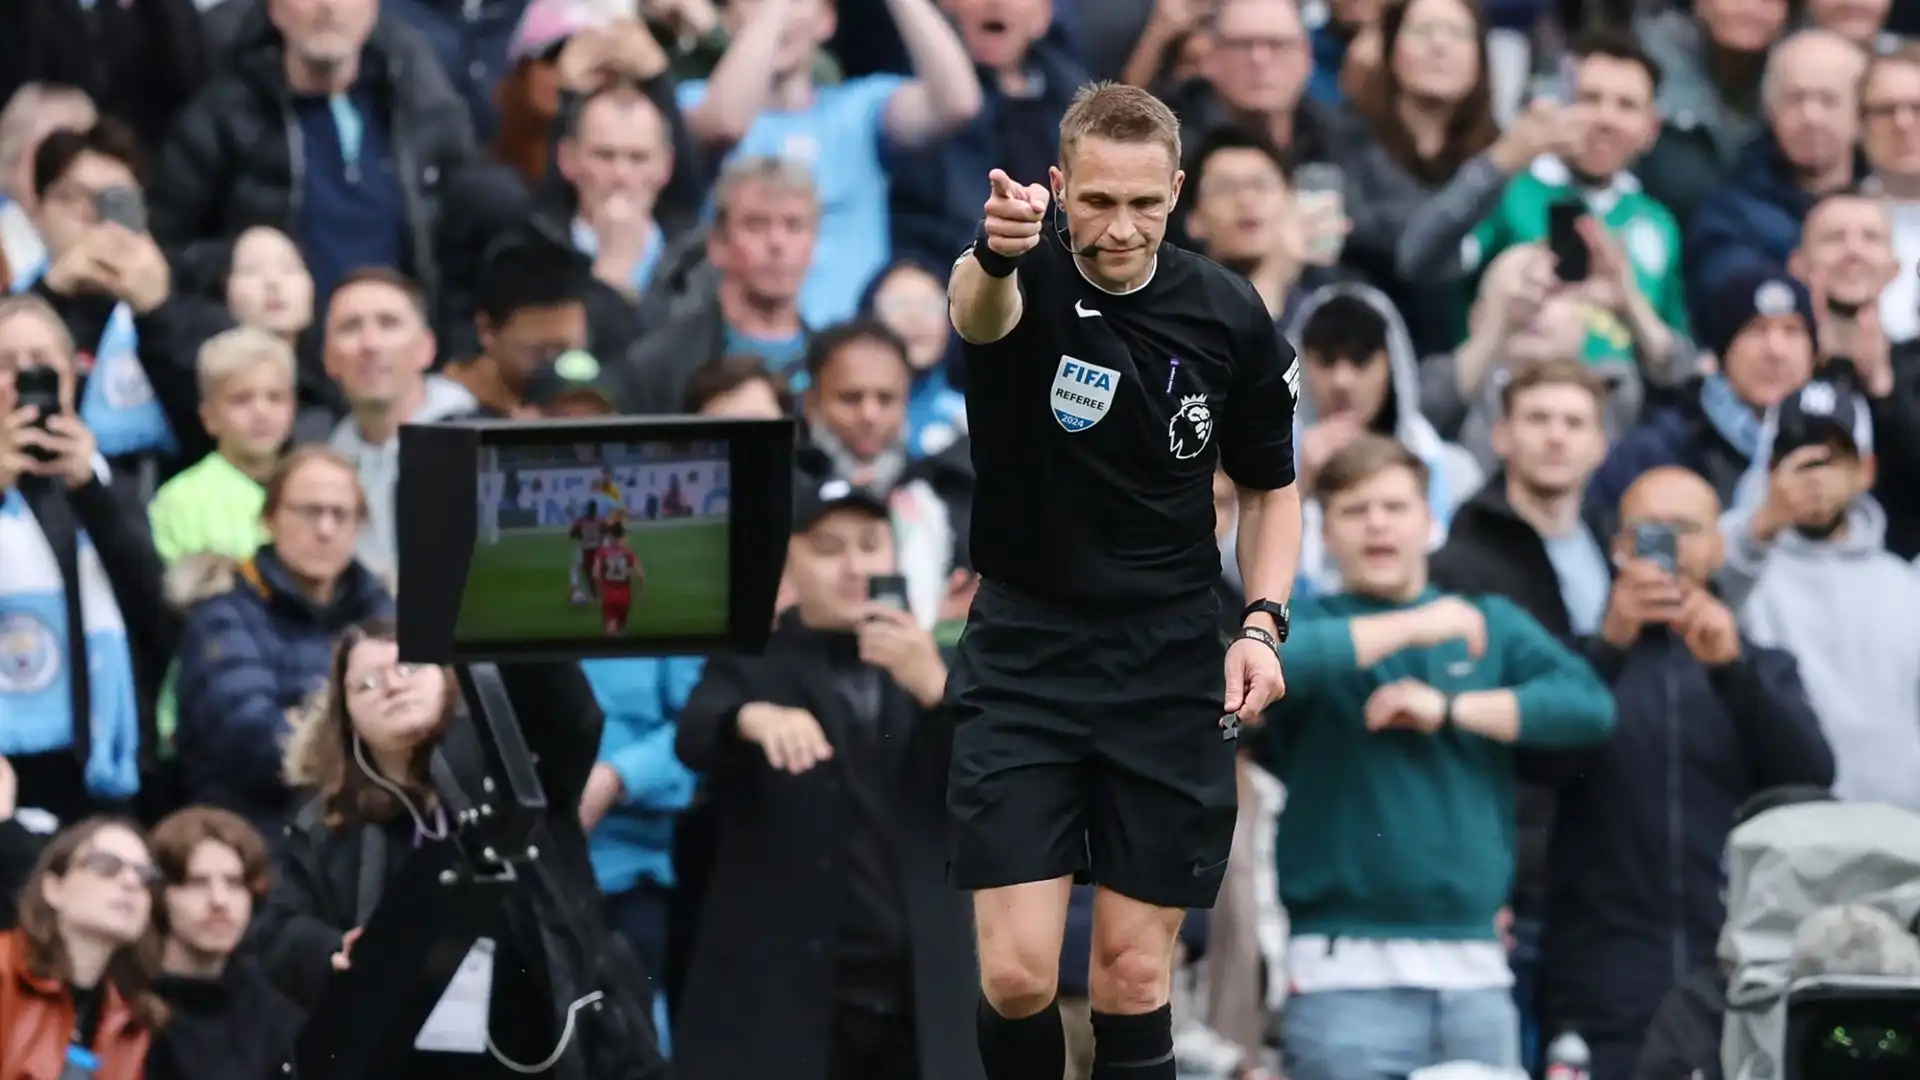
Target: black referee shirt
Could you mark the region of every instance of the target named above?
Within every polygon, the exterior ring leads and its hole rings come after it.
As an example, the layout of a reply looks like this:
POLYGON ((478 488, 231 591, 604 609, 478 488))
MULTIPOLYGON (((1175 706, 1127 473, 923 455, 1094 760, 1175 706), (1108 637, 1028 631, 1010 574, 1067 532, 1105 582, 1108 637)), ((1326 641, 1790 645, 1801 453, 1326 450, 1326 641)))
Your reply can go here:
POLYGON ((1203 257, 1163 243, 1150 281, 1122 296, 1090 284, 1051 229, 1018 266, 1024 313, 1017 327, 999 342, 965 346, 972 455, 978 478, 971 534, 973 564, 984 578, 1062 604, 1108 611, 1143 610, 1209 590, 1220 573, 1211 490, 1217 460, 1237 485, 1262 491, 1286 487, 1295 481, 1292 435, 1297 362, 1250 282, 1203 257))

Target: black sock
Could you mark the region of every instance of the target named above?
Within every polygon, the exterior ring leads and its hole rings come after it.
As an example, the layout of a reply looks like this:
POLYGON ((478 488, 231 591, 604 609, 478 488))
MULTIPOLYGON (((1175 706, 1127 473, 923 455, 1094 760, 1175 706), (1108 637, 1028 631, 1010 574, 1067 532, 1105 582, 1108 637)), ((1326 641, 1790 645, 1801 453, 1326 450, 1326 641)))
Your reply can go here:
POLYGON ((1025 1018, 1011 1019, 1001 1016, 983 997, 977 1011, 977 1034, 979 1051, 987 1080, 1059 1080, 1065 1073, 1065 1036, 1057 1000, 1038 1013, 1025 1018))
POLYGON ((1172 1022, 1170 1006, 1163 1006, 1151 1013, 1132 1015, 1115 1014, 1096 1011, 1092 1014, 1095 1049, 1092 1080, 1175 1080, 1177 1073, 1173 1050, 1172 1022))

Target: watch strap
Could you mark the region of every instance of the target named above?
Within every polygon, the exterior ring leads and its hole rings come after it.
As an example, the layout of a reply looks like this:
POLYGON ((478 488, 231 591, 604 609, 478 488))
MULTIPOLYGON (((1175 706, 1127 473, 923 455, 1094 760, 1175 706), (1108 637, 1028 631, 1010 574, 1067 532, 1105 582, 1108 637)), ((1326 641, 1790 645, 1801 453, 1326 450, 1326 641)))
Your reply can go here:
POLYGON ((1290 611, 1286 605, 1262 598, 1249 603, 1243 610, 1242 622, 1256 614, 1264 614, 1274 619, 1278 642, 1285 643, 1290 632, 1290 611))

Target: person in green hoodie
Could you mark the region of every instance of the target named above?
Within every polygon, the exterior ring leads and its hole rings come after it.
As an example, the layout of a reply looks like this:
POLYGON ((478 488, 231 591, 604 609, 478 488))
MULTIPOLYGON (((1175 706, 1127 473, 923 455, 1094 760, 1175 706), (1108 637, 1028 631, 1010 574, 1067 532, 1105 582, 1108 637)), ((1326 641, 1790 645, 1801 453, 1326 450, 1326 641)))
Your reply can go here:
POLYGON ((1262 762, 1288 786, 1275 847, 1280 896, 1292 919, 1287 973, 1294 992, 1284 1015, 1287 1074, 1294 1080, 1361 1080, 1461 1060, 1510 1069, 1520 1063, 1520 1033, 1505 950, 1496 929, 1513 875, 1516 748, 1567 749, 1598 743, 1615 721, 1612 695, 1587 665, 1505 598, 1443 595, 1428 583, 1428 466, 1395 440, 1365 435, 1334 455, 1319 472, 1315 494, 1324 510, 1323 535, 1346 589, 1298 606, 1286 652, 1288 692, 1268 713, 1256 748, 1262 762))

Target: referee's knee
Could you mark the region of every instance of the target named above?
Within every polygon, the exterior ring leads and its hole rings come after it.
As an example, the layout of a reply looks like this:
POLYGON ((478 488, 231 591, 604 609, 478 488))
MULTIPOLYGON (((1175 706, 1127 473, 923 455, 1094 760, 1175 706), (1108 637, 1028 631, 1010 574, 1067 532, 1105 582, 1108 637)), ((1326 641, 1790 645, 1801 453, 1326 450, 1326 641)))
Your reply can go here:
POLYGON ((997 956, 981 955, 981 980, 983 996, 996 1013, 1008 1019, 1020 1019, 1040 1013, 1054 1001, 1058 992, 1058 970, 1057 957, 1028 956, 1009 950, 1006 954, 997 956))
POLYGON ((1170 999, 1171 983, 1170 956, 1157 941, 1103 942, 1096 938, 1090 966, 1089 986, 1093 1007, 1100 1012, 1129 1015, 1151 1012, 1165 1005, 1170 999))

